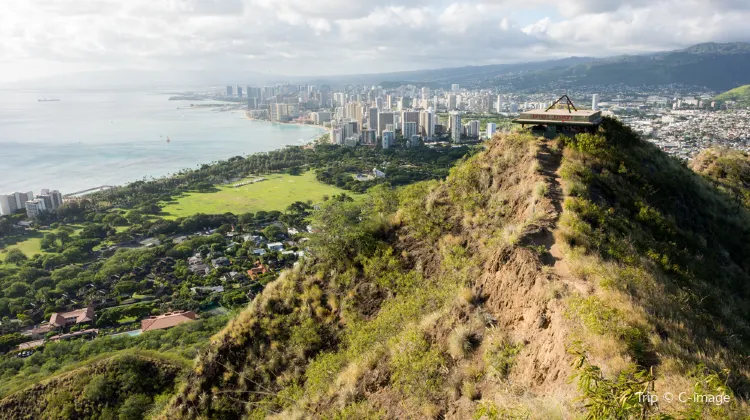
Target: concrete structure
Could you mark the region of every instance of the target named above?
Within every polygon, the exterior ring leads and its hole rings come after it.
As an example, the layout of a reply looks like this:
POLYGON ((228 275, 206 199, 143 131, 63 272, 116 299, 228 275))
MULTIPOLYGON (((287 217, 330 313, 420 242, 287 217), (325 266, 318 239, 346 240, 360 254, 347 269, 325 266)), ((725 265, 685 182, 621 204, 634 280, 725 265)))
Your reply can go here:
POLYGON ((419 130, 421 135, 426 138, 430 138, 434 137, 435 133, 435 125, 436 123, 434 114, 428 110, 429 111, 422 111, 420 114, 420 119, 419 130))
POLYGON ((232 97, 233 95, 233 87, 231 86, 226 86, 226 96, 228 97, 232 97))
MULTIPOLYGON (((400 126, 403 132, 405 124, 411 122, 415 123, 419 126, 420 117, 420 113, 417 111, 402 111, 400 119, 400 126)), ((407 138, 406 136, 403 137, 407 138)))
POLYGON ((463 127, 461 121, 461 115, 455 112, 450 114, 449 118, 450 132, 451 137, 454 143, 461 143, 461 137, 463 133, 463 127))
POLYGON ((40 194, 37 198, 44 197, 45 202, 48 210, 53 210, 59 208, 63 202, 63 198, 61 193, 57 190, 42 189, 40 194))
MULTIPOLYGON (((26 193, 17 192, 6 195, 0 195, 0 215, 10 215, 21 209, 25 209, 25 203, 30 200, 34 200, 33 193, 30 191, 26 193)), ((59 201, 62 202, 62 196, 59 194, 59 201)))
POLYGON ((378 113, 379 111, 377 107, 370 107, 368 111, 368 128, 371 129, 376 130, 377 133, 378 113))
POLYGON ((314 124, 318 125, 322 125, 327 122, 330 122, 332 116, 330 111, 320 111, 318 112, 312 112, 310 115, 312 120, 314 124))
POLYGON ((495 109, 498 113, 502 112, 502 106, 503 104, 502 95, 498 95, 496 100, 495 109))
POLYGON ((362 131, 362 144, 365 145, 372 146, 376 145, 377 139, 377 131, 374 129, 367 129, 362 131))
POLYGON ((382 145, 383 149, 388 149, 394 145, 395 141, 395 132, 393 131, 383 131, 382 136, 382 145))
POLYGON ((418 135, 418 126, 417 122, 406 122, 402 124, 402 136, 406 139, 411 139, 413 135, 418 135))
POLYGON ((594 94, 592 98, 592 110, 597 111, 599 110, 599 101, 600 97, 599 94, 594 94))
POLYGON ((497 127, 495 123, 490 123, 492 122, 488 123, 487 122, 486 131, 487 138, 492 138, 494 135, 496 131, 497 127))
POLYGON ((378 137, 382 137, 384 131, 386 131, 386 126, 390 124, 390 125, 394 125, 394 113, 390 112, 378 112, 378 137))
POLYGON ((38 199, 33 199, 35 200, 30 200, 25 203, 25 207, 27 215, 27 217, 34 219, 37 218, 42 213, 46 211, 45 203, 44 200, 38 199))
POLYGON ((237 94, 237 98, 242 99, 243 97, 243 88, 241 86, 237 86, 236 88, 237 94))
POLYGON ((460 85, 458 84, 452 84, 451 87, 451 91, 454 92, 458 92, 460 89, 460 85))
POLYGON ((467 135, 470 137, 479 137, 479 133, 480 121, 478 120, 471 120, 467 125, 467 135))
POLYGON ((545 129, 548 136, 554 136, 559 130, 572 131, 595 131, 598 127, 602 120, 601 111, 585 110, 557 109, 549 109, 547 110, 533 110, 522 112, 519 118, 513 120, 514 123, 520 124, 524 127, 528 125, 541 127, 545 129))
POLYGON ((456 110, 457 110, 458 106, 458 96, 453 94, 449 94, 447 100, 447 107, 449 111, 456 110))
POLYGON ((344 134, 343 129, 339 127, 336 127, 331 129, 330 134, 330 143, 336 145, 343 145, 344 143, 344 134))

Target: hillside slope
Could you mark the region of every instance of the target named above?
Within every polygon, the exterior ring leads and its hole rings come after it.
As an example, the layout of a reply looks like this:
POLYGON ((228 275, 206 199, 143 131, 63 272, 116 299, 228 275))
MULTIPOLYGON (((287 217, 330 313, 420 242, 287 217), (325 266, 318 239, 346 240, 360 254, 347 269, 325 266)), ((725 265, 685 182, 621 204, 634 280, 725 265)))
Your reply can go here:
POLYGON ((750 354, 750 264, 750 215, 707 181, 643 141, 621 124, 607 119, 600 133, 550 142, 521 132, 494 138, 485 151, 456 166, 446 181, 415 184, 396 193, 380 186, 363 202, 330 202, 316 215, 312 257, 271 285, 213 341, 161 417, 174 418, 565 418, 586 414, 592 418, 657 416, 667 412, 682 417, 726 418, 746 416, 750 379, 746 357, 750 354), (727 393, 732 402, 720 406, 695 403, 650 405, 635 394, 644 391, 727 393))
POLYGON ((750 107, 750 84, 738 87, 723 93, 715 97, 714 100, 721 102, 732 101, 736 102, 740 106, 746 107, 750 107))
POLYGON ((179 376, 185 371, 186 367, 183 361, 166 358, 151 352, 126 352, 87 363, 78 368, 51 378, 19 391, 0 400, 0 419, 31 419, 104 418, 141 419, 161 393, 171 393, 179 376))

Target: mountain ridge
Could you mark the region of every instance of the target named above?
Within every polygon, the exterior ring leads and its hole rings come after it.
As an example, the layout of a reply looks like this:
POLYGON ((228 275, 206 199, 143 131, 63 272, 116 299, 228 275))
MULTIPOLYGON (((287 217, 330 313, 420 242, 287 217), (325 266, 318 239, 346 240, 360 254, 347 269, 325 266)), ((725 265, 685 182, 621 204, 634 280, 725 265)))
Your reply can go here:
POLYGON ((750 249, 743 239, 750 236, 750 213, 698 175, 650 145, 616 120, 605 119, 600 132, 549 141, 524 132, 497 136, 486 149, 454 167, 446 180, 414 184, 395 193, 382 186, 371 193, 367 202, 328 202, 314 220, 311 258, 273 283, 213 341, 161 418, 482 418, 619 418, 672 416, 702 418, 741 418, 749 413, 750 373, 743 359, 750 354, 748 337, 750 249), (635 394, 649 389, 726 394, 733 402, 721 407, 696 404, 651 406, 635 394))

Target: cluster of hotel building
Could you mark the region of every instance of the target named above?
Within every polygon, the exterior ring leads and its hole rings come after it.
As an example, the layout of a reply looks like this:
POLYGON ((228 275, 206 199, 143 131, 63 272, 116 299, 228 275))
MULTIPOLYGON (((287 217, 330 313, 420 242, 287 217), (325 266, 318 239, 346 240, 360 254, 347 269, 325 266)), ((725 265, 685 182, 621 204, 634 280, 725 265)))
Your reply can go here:
POLYGON ((0 215, 10 215, 20 210, 25 208, 28 218, 37 218, 41 213, 59 208, 63 202, 62 194, 57 190, 42 189, 40 194, 35 196, 31 191, 25 193, 21 192, 17 192, 6 195, 0 195, 0 215))

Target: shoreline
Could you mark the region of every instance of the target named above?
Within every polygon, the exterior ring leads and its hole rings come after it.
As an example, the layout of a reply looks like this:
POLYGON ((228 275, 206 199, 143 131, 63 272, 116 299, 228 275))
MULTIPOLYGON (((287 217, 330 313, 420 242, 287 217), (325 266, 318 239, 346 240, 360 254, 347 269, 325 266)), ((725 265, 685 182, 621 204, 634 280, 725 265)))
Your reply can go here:
MULTIPOLYGON (((104 186, 117 188, 143 180, 147 181, 171 177, 183 170, 189 170, 205 164, 229 159, 236 156, 246 157, 254 154, 280 150, 289 147, 302 147, 313 143, 325 133, 325 128, 309 124, 289 124, 304 130, 309 127, 316 129, 295 134, 296 130, 285 131, 286 134, 263 136, 257 143, 264 144, 260 149, 256 149, 253 144, 248 144, 244 141, 235 142, 233 150, 228 150, 225 156, 213 157, 200 156, 195 161, 187 161, 192 156, 186 155, 187 160, 176 169, 166 169, 163 173, 158 165, 133 172, 128 175, 128 171, 118 171, 118 176, 97 177, 95 173, 77 173, 77 176, 69 177, 62 173, 56 175, 50 174, 48 180, 42 179, 47 177, 31 180, 30 187, 22 179, 14 180, 8 179, 9 183, 3 187, 3 194, 14 191, 35 191, 41 188, 59 189, 65 196, 67 200, 83 198, 98 191, 92 191, 72 196, 67 195, 91 189, 98 189, 104 186), (279 136, 278 143, 275 136, 279 136)), ((116 162, 117 168, 130 166, 130 161, 116 162)), ((228 133, 226 139, 233 140, 233 133, 228 133)), ((203 112, 211 112, 209 108, 203 108, 203 112)), ((274 124, 270 121, 256 120, 274 124)), ((271 131, 282 131, 277 128, 271 131)), ((245 126, 242 122, 237 124, 245 126)), ((22 142, 19 146, 25 146, 22 142)), ((94 159, 93 154, 89 158, 94 159)), ((89 161, 82 161, 83 164, 89 161)))

